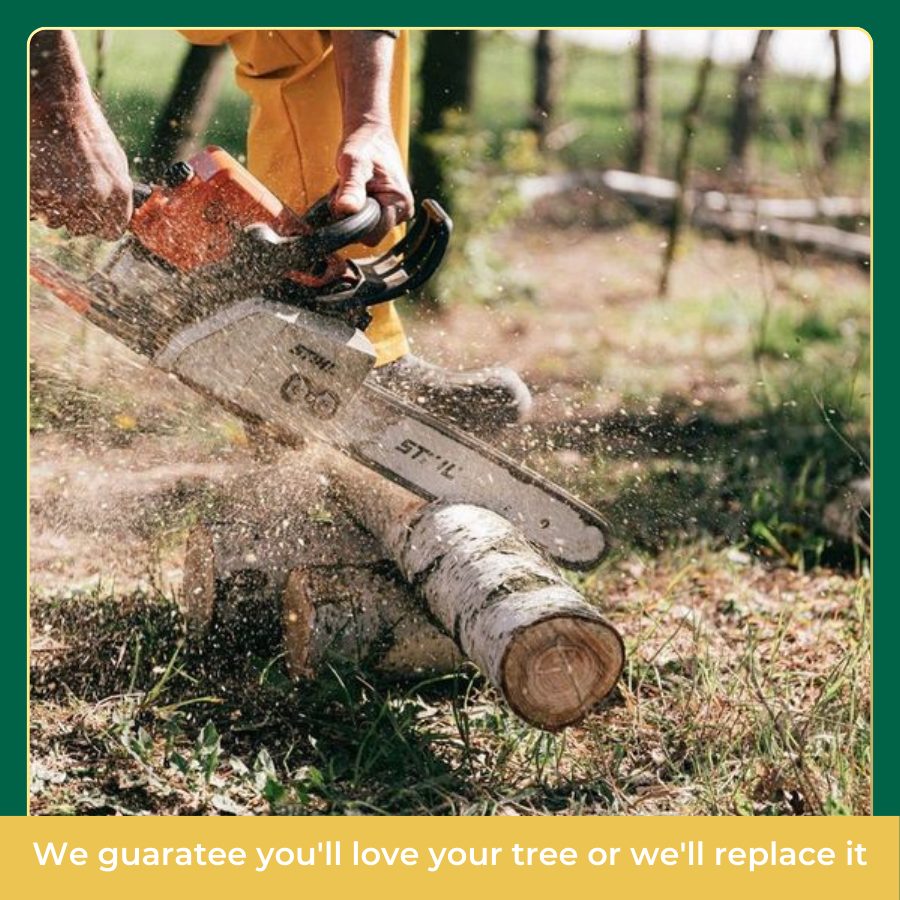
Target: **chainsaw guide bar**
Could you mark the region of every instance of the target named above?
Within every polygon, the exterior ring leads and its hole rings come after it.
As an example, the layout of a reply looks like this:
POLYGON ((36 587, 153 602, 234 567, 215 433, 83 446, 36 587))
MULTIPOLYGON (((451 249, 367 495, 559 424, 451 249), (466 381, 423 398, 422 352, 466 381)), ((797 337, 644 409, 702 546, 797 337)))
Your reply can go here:
POLYGON ((369 307, 417 289, 439 267, 453 224, 437 203, 425 200, 406 237, 377 259, 345 260, 333 251, 363 238, 381 216, 372 199, 357 215, 334 221, 325 197, 300 219, 220 148, 208 148, 185 163, 175 163, 164 184, 143 190, 126 237, 114 246, 101 268, 84 281, 37 254, 30 257, 31 276, 81 315, 158 366, 248 421, 263 423, 290 444, 312 437, 345 453, 382 476, 424 498, 482 506, 506 518, 558 563, 578 570, 592 567, 605 555, 607 524, 595 510, 498 450, 372 382, 376 351, 364 333, 369 307))
POLYGON ((598 514, 538 474, 528 470, 498 450, 365 379, 374 364, 375 353, 366 336, 339 320, 263 299, 251 299, 232 306, 178 333, 154 361, 156 365, 233 409, 241 410, 293 439, 312 436, 343 451, 390 480, 425 498, 470 503, 491 509, 521 528, 526 537, 561 563, 574 568, 591 567, 605 551, 605 524, 598 514))
MULTIPOLYGON (((241 416, 266 423, 291 440, 315 438, 341 450, 375 472, 425 498, 468 503, 486 507, 510 520, 559 564, 578 570, 592 567, 606 554, 608 525, 597 512, 556 485, 496 449, 365 379, 374 365, 375 353, 364 334, 335 318, 256 297, 237 303, 176 332, 152 362, 241 416)), ((32 258, 31 275, 65 302, 120 338, 103 314, 92 308, 90 287, 45 260, 32 258)), ((133 349, 146 354, 146 349, 126 340, 133 349)))

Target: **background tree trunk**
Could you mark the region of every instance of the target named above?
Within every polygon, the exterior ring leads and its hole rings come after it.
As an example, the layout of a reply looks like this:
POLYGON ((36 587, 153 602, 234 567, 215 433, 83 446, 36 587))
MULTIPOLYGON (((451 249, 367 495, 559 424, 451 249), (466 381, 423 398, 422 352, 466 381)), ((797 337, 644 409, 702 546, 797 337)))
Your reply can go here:
POLYGON ((772 30, 760 30, 758 34, 751 56, 738 73, 735 90, 735 103, 730 132, 729 168, 733 175, 743 180, 746 165, 747 152, 751 138, 757 126, 762 85, 765 74, 769 47, 773 34, 772 30))
POLYGON ((421 101, 419 125, 411 144, 411 170, 413 186, 418 197, 430 197, 436 199, 452 214, 452 193, 445 179, 441 157, 429 137, 443 129, 447 112, 452 111, 464 114, 470 111, 473 95, 476 43, 476 33, 471 31, 455 31, 433 30, 426 33, 423 59, 420 67, 421 101))
POLYGON ((532 110, 529 125, 536 133, 540 149, 544 149, 547 134, 552 124, 558 95, 559 55, 557 44, 558 38, 553 30, 538 30, 534 47, 534 90, 532 110))
POLYGON ((653 76, 652 50, 648 31, 640 29, 635 49, 635 96, 632 114, 632 143, 630 149, 628 164, 631 170, 641 173, 652 173, 656 171, 656 159, 658 148, 658 135, 659 113, 653 76))
POLYGON ((474 75, 477 32, 469 30, 429 30, 426 34, 420 73, 422 88, 421 112, 419 130, 424 133, 440 130, 443 126, 445 113, 449 110, 468 112, 471 107, 474 89, 474 75))
POLYGON ((838 30, 830 30, 830 36, 833 52, 834 65, 828 100, 826 120, 823 126, 821 148, 823 166, 826 171, 830 169, 836 158, 840 147, 843 115, 844 81, 840 34, 838 30))
MULTIPOLYGON (((471 109, 474 93, 474 78, 477 50, 477 32, 462 30, 430 30, 426 32, 422 61, 419 72, 421 87, 421 102, 418 126, 412 136, 410 151, 411 179, 416 198, 435 198, 450 214, 454 215, 453 178, 447 171, 448 165, 440 146, 441 131, 445 128, 447 112, 453 112, 465 116, 471 109)), ((416 305, 434 315, 442 311, 441 273, 437 272, 430 282, 415 294, 416 305)))
POLYGON ((677 191, 673 207, 669 230, 668 240, 665 246, 659 285, 659 294, 662 298, 668 295, 670 274, 682 228, 686 218, 686 197, 688 191, 693 140, 700 121, 700 117, 707 90, 709 78, 713 63, 713 38, 711 38, 707 53, 698 70, 693 94, 683 115, 681 141, 675 169, 675 178, 677 191))
POLYGON ((174 160, 188 156, 195 152, 199 138, 205 130, 214 110, 225 73, 228 51, 224 45, 214 46, 192 45, 186 53, 173 89, 157 121, 145 165, 145 174, 149 177, 156 177, 174 160))
POLYGON ((102 99, 103 90, 106 72, 107 55, 112 35, 111 31, 104 29, 98 29, 95 33, 95 64, 93 86, 95 93, 102 99))

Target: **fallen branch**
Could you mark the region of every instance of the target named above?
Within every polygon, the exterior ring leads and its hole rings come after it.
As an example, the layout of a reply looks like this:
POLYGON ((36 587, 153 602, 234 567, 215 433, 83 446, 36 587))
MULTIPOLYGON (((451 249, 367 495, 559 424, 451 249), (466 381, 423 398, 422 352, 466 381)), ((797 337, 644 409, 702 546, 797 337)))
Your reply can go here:
MULTIPOLYGON (((781 248, 790 247, 815 252, 828 257, 866 264, 871 254, 870 236, 821 223, 870 219, 870 208, 867 200, 847 197, 797 198, 755 198, 745 195, 708 191, 685 191, 684 204, 690 223, 697 228, 711 230, 730 238, 748 238, 781 248)), ((616 170, 602 172, 563 173, 524 179, 520 182, 519 193, 523 200, 530 203, 545 197, 581 188, 616 196, 643 214, 666 222, 672 215, 677 194, 677 184, 669 179, 616 170)))
MULTIPOLYGON (((522 178, 518 184, 519 197, 528 202, 580 188, 609 191, 642 211, 669 211, 677 193, 677 184, 672 180, 656 176, 612 169, 603 171, 593 170, 560 173, 522 178)), ((870 216, 869 199, 848 197, 797 198, 757 198, 742 194, 728 194, 715 190, 690 190, 686 195, 691 210, 699 207, 717 212, 729 211, 753 214, 761 217, 814 222, 824 220, 857 219, 867 220, 870 216)))
POLYGON ((729 237, 751 239, 754 243, 780 248, 794 248, 860 264, 867 264, 871 254, 871 241, 869 236, 839 229, 831 226, 764 218, 754 214, 737 212, 716 212, 699 207, 695 210, 693 222, 696 227, 715 230, 729 237))

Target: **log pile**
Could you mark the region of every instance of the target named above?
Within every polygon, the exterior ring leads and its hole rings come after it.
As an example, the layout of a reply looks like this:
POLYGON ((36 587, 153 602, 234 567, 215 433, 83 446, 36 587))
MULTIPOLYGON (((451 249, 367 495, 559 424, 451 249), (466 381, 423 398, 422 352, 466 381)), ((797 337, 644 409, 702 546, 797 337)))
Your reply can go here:
POLYGON ((462 504, 430 503, 376 476, 344 456, 321 448, 287 454, 229 492, 233 509, 220 509, 221 522, 198 525, 191 532, 185 569, 184 608, 196 634, 241 623, 248 616, 281 616, 287 665, 295 676, 312 676, 320 666, 339 658, 398 675, 451 671, 464 657, 474 662, 518 715, 537 726, 554 730, 579 720, 613 689, 624 663, 621 636, 508 521, 489 511, 462 504), (327 497, 327 522, 302 512, 320 504, 327 497))
MULTIPOLYGON (((464 504, 429 504, 335 451, 310 443, 301 455, 290 453, 230 489, 214 516, 192 529, 187 547, 182 605, 194 635, 244 653, 259 635, 281 633, 291 673, 305 677, 338 658, 366 668, 407 675, 451 670, 463 656, 475 663, 522 719, 553 730, 578 721, 613 689, 623 667, 624 651, 619 633, 567 583, 564 577, 509 521, 489 511, 464 504), (339 515, 329 507, 336 493, 342 501, 339 515), (228 642, 227 634, 237 634, 239 643, 228 642)), ((198 291, 176 301, 165 289, 166 273, 148 262, 134 262, 142 271, 128 271, 134 291, 108 293, 96 307, 83 291, 60 291, 69 281, 48 262, 32 260, 32 275, 93 322, 141 354, 156 356, 177 328, 209 317, 223 301, 220 293, 198 291)), ((219 403, 252 421, 247 409, 215 395, 219 403)), ((227 366, 228 361, 210 360, 209 364, 227 366)))
POLYGON ((462 661, 454 642, 432 623, 377 541, 336 504, 329 483, 309 465, 306 453, 291 451, 227 486, 208 519, 193 526, 188 534, 181 608, 194 639, 211 639, 232 646, 253 631, 281 632, 287 669, 294 677, 312 677, 327 664, 350 664, 393 676, 414 677, 451 671, 462 661))

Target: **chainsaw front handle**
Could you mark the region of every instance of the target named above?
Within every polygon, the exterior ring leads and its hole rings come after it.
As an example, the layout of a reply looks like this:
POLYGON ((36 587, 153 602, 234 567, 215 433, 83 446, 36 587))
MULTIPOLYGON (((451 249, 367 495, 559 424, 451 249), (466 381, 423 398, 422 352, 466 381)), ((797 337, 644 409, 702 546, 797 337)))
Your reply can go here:
POLYGON ((345 218, 335 219, 332 214, 328 197, 323 197, 312 206, 302 220, 309 230, 304 234, 284 236, 278 234, 271 226, 264 224, 252 224, 238 233, 233 261, 253 281, 264 284, 292 271, 308 272, 315 275, 324 270, 329 256, 340 250, 361 240, 377 226, 381 218, 381 207, 374 198, 367 198, 362 210, 345 218))
POLYGON ((303 223, 311 229, 310 237, 324 255, 329 255, 345 247, 363 240, 381 221, 381 205, 373 198, 367 197, 364 206, 359 212, 337 220, 331 211, 330 196, 326 195, 312 205, 302 218, 303 223))

